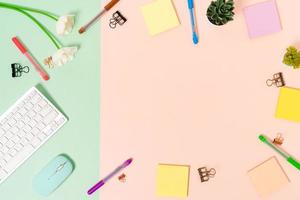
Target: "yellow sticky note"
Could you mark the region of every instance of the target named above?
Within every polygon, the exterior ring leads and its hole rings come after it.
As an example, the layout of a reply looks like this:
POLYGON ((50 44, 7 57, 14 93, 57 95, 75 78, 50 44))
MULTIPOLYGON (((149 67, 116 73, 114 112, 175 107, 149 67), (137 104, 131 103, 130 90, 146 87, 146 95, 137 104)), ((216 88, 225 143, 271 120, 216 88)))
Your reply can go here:
POLYGON ((156 192, 158 196, 180 197, 187 197, 188 193, 189 171, 189 166, 179 165, 159 164, 157 170, 157 179, 156 192))
POLYGON ((171 0, 154 0, 154 1, 146 5, 142 6, 142 13, 147 27, 150 34, 151 35, 155 35, 162 32, 166 31, 172 28, 177 27, 180 23, 178 19, 177 15, 172 2, 171 0))
POLYGON ((278 100, 277 108, 275 116, 278 118, 280 118, 292 121, 300 122, 300 90, 298 89, 291 88, 287 87, 281 87, 280 90, 280 92, 278 100))
POLYGON ((255 188, 260 195, 260 196, 265 197, 277 191, 287 184, 290 181, 280 165, 278 161, 275 157, 271 157, 271 158, 254 168, 249 171, 248 170, 248 175, 255 188))

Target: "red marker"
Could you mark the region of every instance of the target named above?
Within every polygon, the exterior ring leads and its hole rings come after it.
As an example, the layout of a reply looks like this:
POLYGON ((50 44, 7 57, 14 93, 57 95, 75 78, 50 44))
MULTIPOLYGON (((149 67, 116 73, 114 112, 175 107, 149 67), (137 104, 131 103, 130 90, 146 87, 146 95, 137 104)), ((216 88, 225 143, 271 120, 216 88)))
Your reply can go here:
POLYGON ((45 81, 49 80, 49 76, 48 75, 42 68, 29 52, 27 50, 23 44, 21 43, 17 37, 13 37, 12 40, 17 47, 21 52, 22 53, 25 55, 32 64, 36 70, 45 81))

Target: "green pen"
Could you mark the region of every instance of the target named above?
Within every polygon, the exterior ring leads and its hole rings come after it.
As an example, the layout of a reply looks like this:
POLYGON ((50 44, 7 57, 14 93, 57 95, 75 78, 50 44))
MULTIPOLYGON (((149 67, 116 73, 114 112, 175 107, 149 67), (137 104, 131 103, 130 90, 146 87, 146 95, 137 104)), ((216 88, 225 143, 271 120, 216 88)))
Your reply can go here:
POLYGON ((265 143, 277 152, 282 156, 291 164, 299 170, 300 170, 300 163, 295 160, 297 159, 295 159, 291 156, 286 153, 272 143, 268 138, 263 135, 259 135, 259 139, 263 142, 265 143))

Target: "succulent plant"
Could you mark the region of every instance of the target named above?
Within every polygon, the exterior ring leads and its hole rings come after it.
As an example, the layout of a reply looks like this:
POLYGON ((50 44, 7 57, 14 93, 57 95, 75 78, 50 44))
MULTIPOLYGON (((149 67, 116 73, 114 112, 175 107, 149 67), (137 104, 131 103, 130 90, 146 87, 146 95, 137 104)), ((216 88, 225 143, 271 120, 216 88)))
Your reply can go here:
POLYGON ((300 52, 297 50, 298 49, 292 46, 291 46, 287 48, 287 52, 285 54, 283 59, 283 63, 289 66, 291 66, 295 69, 299 68, 300 66, 300 52))
POLYGON ((211 23, 219 26, 222 25, 226 24, 229 21, 233 20, 234 12, 233 13, 234 8, 234 4, 233 0, 215 0, 214 2, 213 0, 207 10, 207 14, 206 14, 208 19, 211 23))

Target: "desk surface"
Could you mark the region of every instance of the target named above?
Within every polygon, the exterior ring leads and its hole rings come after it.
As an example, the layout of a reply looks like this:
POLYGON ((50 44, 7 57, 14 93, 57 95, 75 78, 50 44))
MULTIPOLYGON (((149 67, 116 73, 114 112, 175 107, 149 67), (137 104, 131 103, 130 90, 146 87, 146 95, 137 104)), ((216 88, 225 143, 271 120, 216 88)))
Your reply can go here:
MULTIPOLYGON (((18 35, 35 57, 40 61, 45 57, 53 53, 55 49, 46 36, 29 20, 25 17, 17 13, 1 9, 0 16, 1 16, 0 47, 1 57, 0 62, 1 66, 0 71, 0 113, 2 113, 17 99, 26 91, 33 86, 40 83, 45 90, 46 94, 50 95, 68 117, 70 121, 8 179, 0 187, 0 199, 12 199, 16 200, 25 199, 33 199, 37 200, 46 198, 38 196, 33 190, 31 184, 33 178, 52 158, 61 153, 66 153, 75 161, 75 171, 59 189, 47 198, 48 200, 77 199, 85 199, 86 190, 98 179, 99 161, 99 74, 99 57, 100 49, 99 24, 94 27, 84 35, 80 36, 76 33, 79 27, 97 12, 100 3, 98 0, 78 1, 67 0, 63 1, 56 0, 44 2, 40 1, 33 1, 27 2, 19 0, 17 1, 8 1, 13 3, 35 7, 48 10, 58 14, 76 13, 77 17, 76 22, 76 27, 71 35, 61 39, 64 45, 80 45, 80 49, 75 59, 70 63, 65 66, 56 68, 51 70, 47 69, 52 79, 44 83, 32 68, 30 73, 16 79, 11 78, 11 74, 10 63, 17 62, 31 66, 15 47, 11 41, 11 37, 18 35)), ((38 17, 47 25, 51 31, 55 31, 55 23, 42 16, 38 17)), ((97 199, 97 193, 96 195, 88 199, 97 199)))
MULTIPOLYGON (((260 142, 257 137, 261 132, 274 137, 278 131, 285 134, 284 148, 296 157, 300 159, 299 142, 300 124, 277 119, 274 116, 279 89, 266 87, 265 81, 279 71, 283 72, 287 85, 293 87, 300 88, 299 70, 294 70, 281 63, 286 46, 300 44, 300 31, 296 17, 300 6, 299 0, 277 0, 283 28, 281 32, 272 35, 250 40, 242 12, 242 8, 259 0, 236 0, 235 20, 222 27, 213 26, 207 20, 205 14, 210 0, 195 1, 200 38, 198 46, 192 45, 190 21, 186 0, 173 0, 182 25, 170 31, 154 37, 149 36, 139 8, 150 0, 134 0, 129 3, 123 1, 117 6, 128 19, 128 23, 111 31, 107 26, 102 25, 101 102, 101 141, 100 148, 101 174, 107 173, 128 157, 132 156, 135 162, 124 172, 129 176, 125 185, 114 179, 101 190, 100 197, 111 200, 130 199, 134 200, 143 199, 163 199, 155 196, 155 188, 156 168, 158 163, 191 164, 190 185, 188 199, 192 200, 201 199, 217 200, 221 199, 232 200, 247 200, 260 199, 252 186, 246 173, 251 168, 274 155, 278 158, 291 181, 288 186, 273 194, 269 199, 276 200, 288 199, 293 200, 299 199, 300 173, 272 150, 260 142), (216 177, 204 185, 200 183, 197 169, 202 166, 213 167, 218 171, 216 177)), ((108 21, 109 14, 102 21, 108 21)), ((175 198, 162 198, 166 200, 175 198)))

